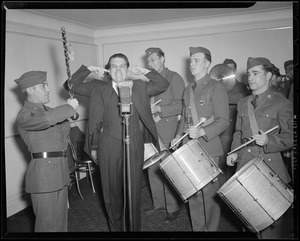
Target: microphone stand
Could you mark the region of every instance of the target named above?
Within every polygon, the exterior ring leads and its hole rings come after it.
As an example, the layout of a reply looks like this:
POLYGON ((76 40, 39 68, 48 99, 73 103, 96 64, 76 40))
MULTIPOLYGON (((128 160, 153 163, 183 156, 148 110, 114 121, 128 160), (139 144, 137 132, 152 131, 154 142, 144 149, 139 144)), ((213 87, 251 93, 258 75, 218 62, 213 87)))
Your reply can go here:
MULTIPOLYGON (((133 231, 133 225, 132 227, 133 222, 133 218, 132 209, 133 211, 132 204, 132 196, 131 183, 131 179, 130 150, 130 146, 129 125, 129 118, 132 114, 132 104, 130 104, 130 112, 128 113, 122 113, 122 105, 120 109, 120 114, 123 118, 124 128, 125 135, 124 136, 124 144, 125 150, 124 155, 125 163, 124 167, 125 171, 124 172, 126 175, 126 181, 124 185, 125 192, 128 205, 128 209, 129 219, 128 218, 129 224, 129 231, 133 231)), ((126 216, 125 214, 124 223, 124 230, 126 230, 126 216)))

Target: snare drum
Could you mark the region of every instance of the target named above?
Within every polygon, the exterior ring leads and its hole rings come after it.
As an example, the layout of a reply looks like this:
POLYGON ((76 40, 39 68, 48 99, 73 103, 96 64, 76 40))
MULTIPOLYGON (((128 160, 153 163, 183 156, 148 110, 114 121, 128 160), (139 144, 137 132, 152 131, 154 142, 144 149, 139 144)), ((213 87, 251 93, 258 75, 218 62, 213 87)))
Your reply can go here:
POLYGON ((231 177, 217 192, 219 195, 238 216, 251 232, 258 232, 266 228, 280 218, 291 205, 293 202, 293 190, 265 163, 261 157, 257 157, 250 161, 231 177))
POLYGON ((184 202, 187 202, 188 198, 200 190, 206 185, 210 182, 214 180, 222 171, 216 164, 213 160, 206 152, 197 140, 191 140, 170 155, 159 164, 160 168, 166 176, 180 196, 184 202))

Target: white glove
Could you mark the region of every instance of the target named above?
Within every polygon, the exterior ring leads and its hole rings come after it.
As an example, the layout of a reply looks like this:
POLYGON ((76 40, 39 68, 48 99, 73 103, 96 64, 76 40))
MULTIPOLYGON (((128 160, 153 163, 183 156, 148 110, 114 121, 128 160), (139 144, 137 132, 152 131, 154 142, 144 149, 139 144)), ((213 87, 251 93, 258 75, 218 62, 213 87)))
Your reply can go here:
POLYGON ((71 105, 75 110, 77 110, 79 106, 79 104, 76 98, 70 98, 67 100, 67 104, 71 105))
POLYGON ((228 155, 226 161, 228 166, 234 166, 236 162, 237 164, 238 160, 238 155, 235 153, 231 153, 233 154, 228 155))
POLYGON ((106 71, 107 72, 109 73, 110 71, 105 69, 101 67, 95 66, 89 66, 88 69, 92 72, 93 72, 98 75, 99 78, 101 79, 106 71))

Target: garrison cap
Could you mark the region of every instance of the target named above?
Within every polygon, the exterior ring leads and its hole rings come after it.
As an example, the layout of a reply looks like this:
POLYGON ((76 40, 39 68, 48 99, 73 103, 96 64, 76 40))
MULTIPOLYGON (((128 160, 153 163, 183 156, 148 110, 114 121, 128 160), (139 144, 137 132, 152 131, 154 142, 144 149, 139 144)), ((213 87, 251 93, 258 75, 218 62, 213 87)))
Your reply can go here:
POLYGON ((232 59, 225 59, 223 63, 223 64, 227 64, 225 65, 230 64, 235 64, 236 66, 236 62, 232 59))
POLYGON ((285 70, 288 66, 293 65, 293 60, 287 60, 289 61, 285 61, 284 64, 284 65, 285 70))
POLYGON ((260 65, 265 65, 272 66, 272 64, 267 58, 261 57, 257 57, 255 58, 249 57, 247 61, 247 72, 250 68, 260 65))
POLYGON ((188 48, 190 49, 190 56, 194 55, 192 54, 201 53, 206 54, 210 56, 211 58, 211 52, 207 49, 203 47, 192 47, 188 48))
POLYGON ((45 81, 47 76, 47 72, 43 71, 31 71, 24 73, 21 77, 15 80, 14 80, 20 87, 23 90, 30 87, 40 84, 41 84, 45 81))
POLYGON ((148 58, 151 54, 155 53, 162 54, 160 55, 165 56, 164 52, 159 48, 155 47, 151 47, 149 48, 145 51, 146 53, 146 55, 148 58))

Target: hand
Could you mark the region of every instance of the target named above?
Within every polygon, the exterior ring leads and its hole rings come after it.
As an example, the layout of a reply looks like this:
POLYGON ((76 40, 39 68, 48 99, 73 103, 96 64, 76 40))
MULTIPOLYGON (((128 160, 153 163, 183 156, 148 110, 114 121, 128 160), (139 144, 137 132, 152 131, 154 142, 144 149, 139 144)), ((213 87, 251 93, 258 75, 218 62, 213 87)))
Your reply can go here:
MULTIPOLYGON (((178 135, 177 135, 171 142, 171 146, 172 146, 182 137, 178 135)), ((180 144, 178 143, 177 145, 173 147, 173 149, 177 149, 177 146, 180 144)))
POLYGON ((71 105, 75 110, 77 110, 79 106, 79 104, 77 100, 78 99, 73 98, 69 98, 67 101, 67 104, 71 105))
POLYGON ((236 162, 237 164, 238 160, 238 155, 235 153, 231 153, 233 154, 228 155, 226 161, 228 166, 234 166, 236 162))
POLYGON ((155 113, 161 112, 161 107, 158 105, 153 105, 155 106, 151 106, 151 113, 153 114, 157 114, 155 113))
POLYGON ((110 73, 110 71, 105 69, 101 67, 95 66, 89 66, 88 69, 92 72, 93 72, 98 75, 98 76, 100 79, 103 78, 104 73, 106 72, 110 73))
POLYGON ((256 144, 260 146, 263 146, 267 144, 268 142, 268 136, 265 134, 264 133, 261 129, 260 132, 259 130, 260 134, 254 135, 253 134, 252 138, 255 139, 256 144))
POLYGON ((139 66, 134 66, 128 70, 130 71, 130 72, 135 75, 144 75, 150 72, 151 71, 147 69, 139 66))
POLYGON ((205 135, 205 133, 204 129, 200 127, 190 126, 189 126, 186 131, 186 133, 188 133, 190 138, 195 139, 200 138, 200 137, 205 135))

